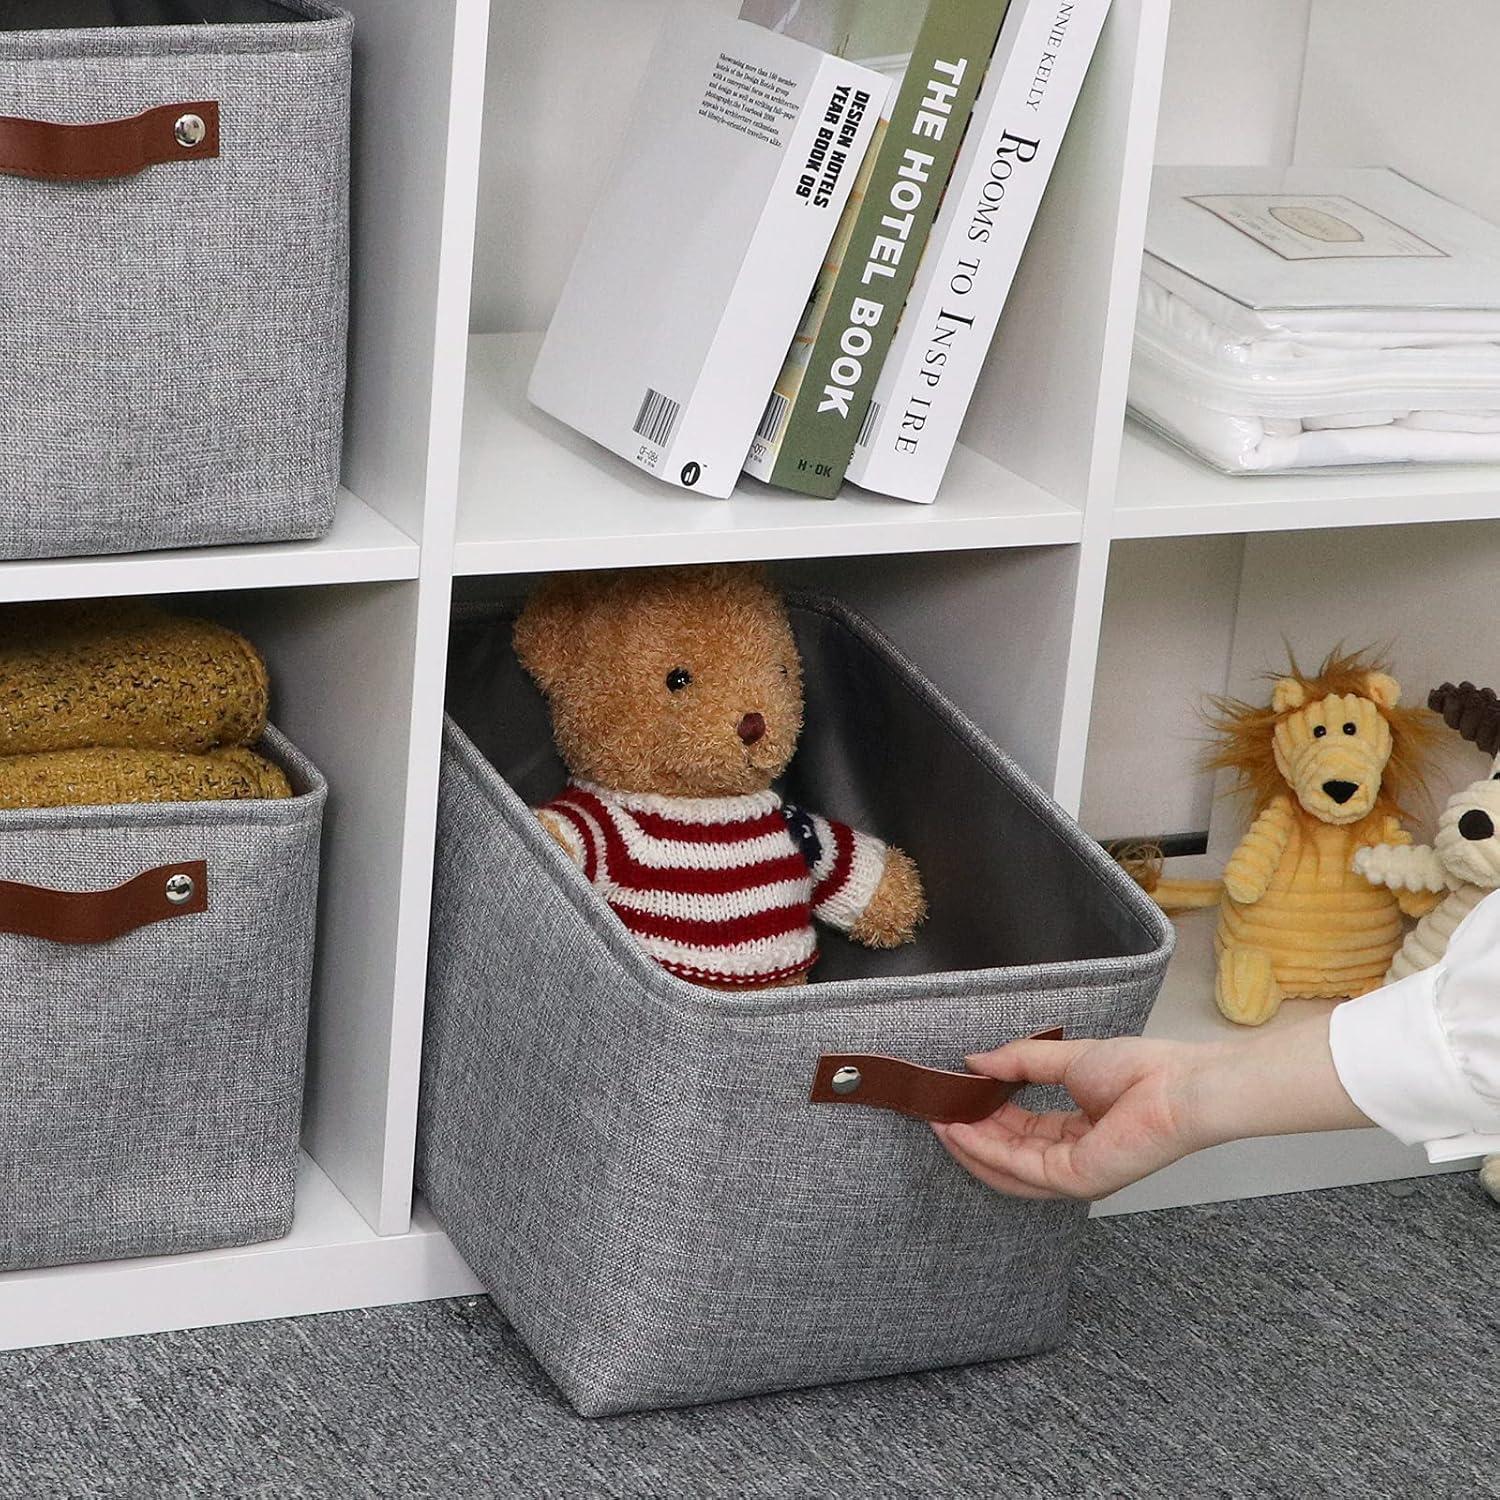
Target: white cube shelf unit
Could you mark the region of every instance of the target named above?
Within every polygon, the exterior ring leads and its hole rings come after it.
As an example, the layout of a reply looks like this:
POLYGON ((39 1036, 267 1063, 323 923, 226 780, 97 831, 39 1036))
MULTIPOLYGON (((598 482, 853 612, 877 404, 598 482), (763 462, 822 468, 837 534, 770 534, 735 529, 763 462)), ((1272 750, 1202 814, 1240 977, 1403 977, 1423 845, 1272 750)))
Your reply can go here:
MULTIPOLYGON (((1255 696, 1290 644, 1305 663, 1339 643, 1386 647, 1410 700, 1449 676, 1500 684, 1500 638, 1488 622, 1490 581, 1500 556, 1500 468, 1458 466, 1257 478, 1221 477, 1132 423, 1126 427, 1111 527, 1113 537, 1082 809, 1083 824, 1100 837, 1208 832, 1209 854, 1188 867, 1217 874, 1238 835, 1241 811, 1196 769, 1202 731, 1193 709, 1210 692, 1255 696)), ((1485 61, 1500 47, 1500 12, 1454 0, 1259 0, 1180 0, 1173 10, 1157 143, 1161 163, 1388 164, 1492 219, 1500 220, 1500 180, 1470 140, 1489 139, 1500 124, 1500 108, 1485 61), (1390 99, 1420 87, 1421 109, 1393 112, 1390 99)), ((1413 1176, 1431 1171, 1423 1152, 1402 1147, 1378 1131, 1240 1142, 1203 1153, 1106 1201, 1102 1211, 1115 1212, 1413 1176)), ((1198 913, 1179 922, 1180 946, 1147 1034, 1214 1041, 1237 1033, 1212 1006, 1212 913, 1198 913)), ((1484 758, 1460 746, 1433 793, 1439 809, 1449 788, 1480 775, 1484 758)), ((1308 1011, 1311 1002, 1289 1005, 1275 1026, 1308 1011)))
MULTIPOLYGON (((251 633, 269 654, 279 720, 331 781, 298 1224, 287 1241, 238 1251, 0 1276, 0 1349, 467 1293, 478 1287, 412 1192, 447 627, 454 589, 511 593, 550 570, 764 559, 789 580, 838 592, 874 618, 1096 833, 1204 828, 1204 789, 1169 734, 1195 693, 1232 683, 1284 603, 1320 630, 1360 596, 1357 581, 1314 609, 1315 559, 1289 580, 1285 548, 1323 528, 1500 515, 1500 476, 1480 474, 1228 482, 1124 426, 1124 407, 1144 221, 1168 42, 1168 0, 1116 0, 940 502, 924 509, 849 490, 832 502, 806 502, 745 483, 728 502, 699 500, 654 484, 525 405, 524 379, 661 20, 667 0, 343 0, 356 14, 355 282, 343 506, 331 537, 312 545, 0 566, 0 600, 138 594, 185 596, 251 633)), ((1428 29, 1434 0, 1389 0, 1376 23, 1356 0, 1178 0, 1166 93, 1169 159, 1280 160, 1326 148, 1325 160, 1437 155, 1442 133, 1428 123, 1398 142, 1376 116, 1390 92, 1380 70, 1423 67, 1405 37, 1428 29), (1362 49, 1345 67, 1341 38, 1362 49)), ((1412 1171, 1369 1141, 1214 1164, 1114 1208, 1287 1189, 1412 1171)), ((1187 932, 1154 1027, 1184 1036, 1214 1028, 1203 934, 1187 932)), ((1483 560, 1462 527, 1429 526, 1432 567, 1449 554, 1483 560)), ((1400 580, 1401 549, 1356 548, 1382 581, 1400 580)), ((1484 207, 1480 167, 1434 182, 1484 207)), ((1439 0, 1451 34, 1470 23, 1460 0, 1439 0)), ((1335 556, 1349 531, 1316 532, 1335 556)), ((736 0, 697 0, 732 14, 736 0)))

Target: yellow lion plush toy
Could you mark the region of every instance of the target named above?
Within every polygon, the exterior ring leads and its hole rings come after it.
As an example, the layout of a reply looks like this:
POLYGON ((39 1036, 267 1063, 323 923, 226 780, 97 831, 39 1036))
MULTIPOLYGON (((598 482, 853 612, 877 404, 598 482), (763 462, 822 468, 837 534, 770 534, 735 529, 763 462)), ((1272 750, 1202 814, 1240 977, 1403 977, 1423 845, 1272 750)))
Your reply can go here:
POLYGON ((1233 771, 1252 800, 1253 818, 1218 882, 1147 881, 1157 902, 1168 912, 1218 905, 1216 1001, 1225 1018, 1242 1025, 1261 1025, 1275 1015, 1285 997, 1347 999, 1379 986, 1402 940, 1402 916, 1424 916, 1437 899, 1428 893, 1372 887, 1353 867, 1357 850, 1378 845, 1409 844, 1412 836, 1402 825, 1401 801, 1422 781, 1438 720, 1423 709, 1401 709, 1399 685, 1380 662, 1334 650, 1312 676, 1302 673, 1294 662, 1275 682, 1268 706, 1215 698, 1209 720, 1216 740, 1204 761, 1208 769, 1233 771))

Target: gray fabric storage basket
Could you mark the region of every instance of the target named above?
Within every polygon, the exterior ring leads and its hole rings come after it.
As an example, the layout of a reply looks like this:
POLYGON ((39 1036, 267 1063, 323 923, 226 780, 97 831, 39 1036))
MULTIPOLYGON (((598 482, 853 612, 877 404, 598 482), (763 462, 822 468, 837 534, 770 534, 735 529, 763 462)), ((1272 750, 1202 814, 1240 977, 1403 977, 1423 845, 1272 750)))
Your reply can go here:
POLYGON ((574 1406, 592 1416, 1030 1353, 1060 1340, 1083 1206, 1010 1200, 981 1187, 952 1163, 924 1124, 886 1112, 808 1103, 819 1054, 870 1051, 956 1069, 965 1053, 1059 1024, 1076 1036, 1139 1031, 1171 953, 1170 924, 1083 833, 879 634, 837 604, 803 599, 792 610, 807 673, 808 724, 786 788, 792 799, 885 835, 917 856, 929 888, 932 916, 913 948, 876 954, 828 934, 813 985, 744 996, 692 987, 650 962, 528 810, 562 785, 544 705, 513 659, 508 620, 480 613, 457 624, 451 658, 419 1157, 421 1188, 457 1247, 574 1406))
MULTIPOLYGON (((296 795, 291 800, 100 807, 0 813, 0 880, 65 891, 105 891, 165 866, 200 860, 206 865, 206 909, 153 922, 106 942, 70 944, 0 932, 0 1270, 243 1245, 279 1237, 292 1226, 325 781, 308 761, 272 728, 259 747, 285 769, 296 795)), ((0 890, 0 916, 11 893, 0 890)))
POLYGON ((0 558, 46 557, 317 537, 332 523, 340 462, 348 290, 350 17, 319 0, 14 0, 0 8, 0 116, 70 125, 125 120, 162 106, 208 101, 219 106, 219 156, 173 160, 98 180, 41 180, 0 169, 0 558), (138 25, 131 21, 177 16, 226 18, 227 24, 138 25))

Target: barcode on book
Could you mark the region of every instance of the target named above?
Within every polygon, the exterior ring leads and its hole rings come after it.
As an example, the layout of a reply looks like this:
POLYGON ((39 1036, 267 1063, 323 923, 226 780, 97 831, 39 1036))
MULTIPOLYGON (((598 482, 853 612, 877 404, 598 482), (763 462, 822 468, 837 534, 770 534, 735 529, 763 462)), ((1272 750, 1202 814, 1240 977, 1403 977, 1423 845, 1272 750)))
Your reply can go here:
POLYGON ((759 440, 766 443, 777 443, 791 406, 789 399, 778 392, 773 392, 771 396, 756 435, 759 440))
POLYGON ((879 403, 872 400, 869 404, 864 418, 861 425, 857 443, 858 447, 868 447, 878 421, 881 408, 879 403))
POLYGON ((680 403, 648 387, 632 430, 656 446, 666 446, 670 440, 680 413, 680 403))

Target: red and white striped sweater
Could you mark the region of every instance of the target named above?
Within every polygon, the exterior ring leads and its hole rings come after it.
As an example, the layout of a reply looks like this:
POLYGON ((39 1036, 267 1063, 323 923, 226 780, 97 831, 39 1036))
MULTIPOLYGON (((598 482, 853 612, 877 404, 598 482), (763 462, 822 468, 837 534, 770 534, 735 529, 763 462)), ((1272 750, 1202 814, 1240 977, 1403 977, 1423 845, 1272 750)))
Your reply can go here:
POLYGON ((689 980, 753 988, 806 973, 818 956, 812 916, 846 932, 868 907, 885 869, 886 845, 870 835, 788 805, 774 792, 701 799, 622 793, 574 780, 565 791, 538 811, 643 948, 672 973, 689 980))

